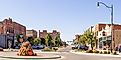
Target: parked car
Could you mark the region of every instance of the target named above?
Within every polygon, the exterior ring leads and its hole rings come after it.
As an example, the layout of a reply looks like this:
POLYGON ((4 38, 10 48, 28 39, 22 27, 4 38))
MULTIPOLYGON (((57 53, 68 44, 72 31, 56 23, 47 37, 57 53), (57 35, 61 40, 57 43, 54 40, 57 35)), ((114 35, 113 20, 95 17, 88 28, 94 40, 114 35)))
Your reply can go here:
POLYGON ((44 45, 33 45, 32 48, 35 49, 44 49, 44 45))
POLYGON ((77 49, 78 49, 78 45, 71 45, 72 50, 77 49))
POLYGON ((20 49, 20 47, 19 46, 15 46, 15 49, 20 49))
POLYGON ((78 48, 82 50, 88 50, 90 48, 88 46, 84 45, 79 45, 78 48))
POLYGON ((0 47, 0 51, 3 51, 3 49, 4 48, 0 47))

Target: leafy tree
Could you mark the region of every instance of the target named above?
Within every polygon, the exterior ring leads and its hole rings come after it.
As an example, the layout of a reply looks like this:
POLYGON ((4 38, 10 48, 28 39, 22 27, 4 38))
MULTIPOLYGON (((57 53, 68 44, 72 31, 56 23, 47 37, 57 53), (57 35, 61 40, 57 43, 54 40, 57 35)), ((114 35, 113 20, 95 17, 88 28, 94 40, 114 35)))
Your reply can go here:
POLYGON ((53 45, 54 46, 58 46, 58 48, 61 44, 60 32, 59 34, 58 32, 58 35, 54 37, 52 41, 53 45))
POLYGON ((50 36, 49 32, 45 37, 45 42, 46 46, 50 46, 52 43, 51 39, 52 40, 51 34, 50 36))
POLYGON ((34 45, 36 45, 40 44, 40 38, 35 38, 33 42, 34 45))
POLYGON ((35 40, 31 37, 28 37, 27 39, 33 46, 33 40, 35 40))
POLYGON ((45 39, 44 38, 40 38, 41 40, 41 44, 44 45, 45 45, 45 39))
POLYGON ((91 44, 92 50, 94 46, 93 42, 94 44, 95 42, 94 33, 90 32, 91 31, 88 31, 84 32, 84 34, 80 36, 79 43, 84 45, 89 44, 91 44))
POLYGON ((20 44, 19 38, 20 40, 20 35, 16 35, 17 40, 20 44))

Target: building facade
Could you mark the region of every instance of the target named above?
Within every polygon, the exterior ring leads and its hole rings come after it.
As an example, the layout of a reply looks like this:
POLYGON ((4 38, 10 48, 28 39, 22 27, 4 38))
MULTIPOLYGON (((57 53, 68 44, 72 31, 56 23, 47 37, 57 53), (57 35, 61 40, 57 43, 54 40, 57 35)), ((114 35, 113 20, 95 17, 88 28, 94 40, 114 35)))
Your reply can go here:
MULTIPOLYGON (((9 19, 4 19, 4 20, 0 22, 0 35, 3 36, 7 36, 9 37, 5 38, 7 41, 11 41, 11 45, 12 44, 14 44, 14 40, 17 39, 15 37, 20 34, 23 34, 24 38, 27 38, 25 37, 26 35, 26 27, 16 22, 13 22, 11 18, 7 18, 9 19), (9 38, 10 38, 10 39, 9 40, 9 38), (12 39, 11 40, 11 38, 12 38, 12 39)), ((14 45, 12 45, 12 46, 13 46, 14 45)))
POLYGON ((39 32, 39 37, 44 43, 46 35, 49 34, 50 34, 50 35, 52 38, 53 41, 57 36, 60 38, 60 32, 58 32, 55 30, 54 30, 51 32, 47 32, 47 30, 43 30, 43 32, 40 32, 40 29, 39 32))
POLYGON ((27 37, 32 37, 33 39, 37 38, 37 31, 35 30, 26 30, 26 37, 29 38, 27 37))
POLYGON ((82 36, 77 34, 75 35, 74 44, 78 44, 79 42, 80 36, 82 36))
POLYGON ((39 38, 45 38, 48 33, 51 35, 52 39, 53 39, 59 35, 60 37, 60 32, 58 32, 55 30, 54 30, 51 32, 47 32, 47 30, 43 30, 43 32, 40 32, 40 29, 39 31, 39 38))
POLYGON ((113 50, 114 48, 119 46, 121 43, 121 25, 117 24, 114 24, 113 27, 113 32, 112 30, 113 34, 113 41, 111 38, 111 31, 112 27, 111 24, 97 24, 95 27, 95 31, 94 31, 96 39, 97 45, 96 44, 97 48, 102 49, 107 48, 111 48, 111 46, 113 50))

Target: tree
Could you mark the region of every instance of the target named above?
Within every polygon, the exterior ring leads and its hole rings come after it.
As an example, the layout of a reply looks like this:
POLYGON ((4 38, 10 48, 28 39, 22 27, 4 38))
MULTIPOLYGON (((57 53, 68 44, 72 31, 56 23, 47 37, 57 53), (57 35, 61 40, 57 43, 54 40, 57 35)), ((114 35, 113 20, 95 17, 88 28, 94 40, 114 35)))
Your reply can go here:
POLYGON ((51 39, 52 41, 52 38, 49 33, 45 36, 45 42, 46 46, 50 46, 52 43, 51 39))
POLYGON ((20 40, 20 35, 16 35, 17 40, 20 44, 19 38, 20 40))
POLYGON ((59 33, 53 38, 52 42, 54 47, 55 46, 59 46, 58 47, 62 44, 61 43, 60 33, 59 33))
POLYGON ((91 44, 92 50, 94 46, 93 42, 94 44, 95 42, 94 33, 90 32, 91 31, 88 31, 84 32, 84 34, 80 36, 79 43, 84 45, 89 44, 91 44))
POLYGON ((40 44, 41 40, 40 42, 40 38, 35 38, 33 42, 34 45, 36 45, 40 44))
POLYGON ((86 40, 86 35, 80 35, 79 42, 77 43, 84 45, 86 45, 87 39, 86 40))
POLYGON ((61 42, 61 39, 59 34, 55 39, 55 42, 56 46, 60 46, 61 42))
POLYGON ((41 44, 44 45, 45 45, 45 39, 44 38, 40 38, 41 40, 41 44))
POLYGON ((28 37, 27 39, 33 46, 33 40, 35 40, 31 37, 28 37))

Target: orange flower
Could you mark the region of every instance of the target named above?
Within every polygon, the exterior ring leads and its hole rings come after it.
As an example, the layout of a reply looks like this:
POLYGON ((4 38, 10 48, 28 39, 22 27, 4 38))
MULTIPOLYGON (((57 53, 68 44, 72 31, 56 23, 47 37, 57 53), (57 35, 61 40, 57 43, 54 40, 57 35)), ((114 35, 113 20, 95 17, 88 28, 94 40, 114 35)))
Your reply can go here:
POLYGON ((31 56, 34 54, 32 52, 28 52, 28 55, 31 56))

